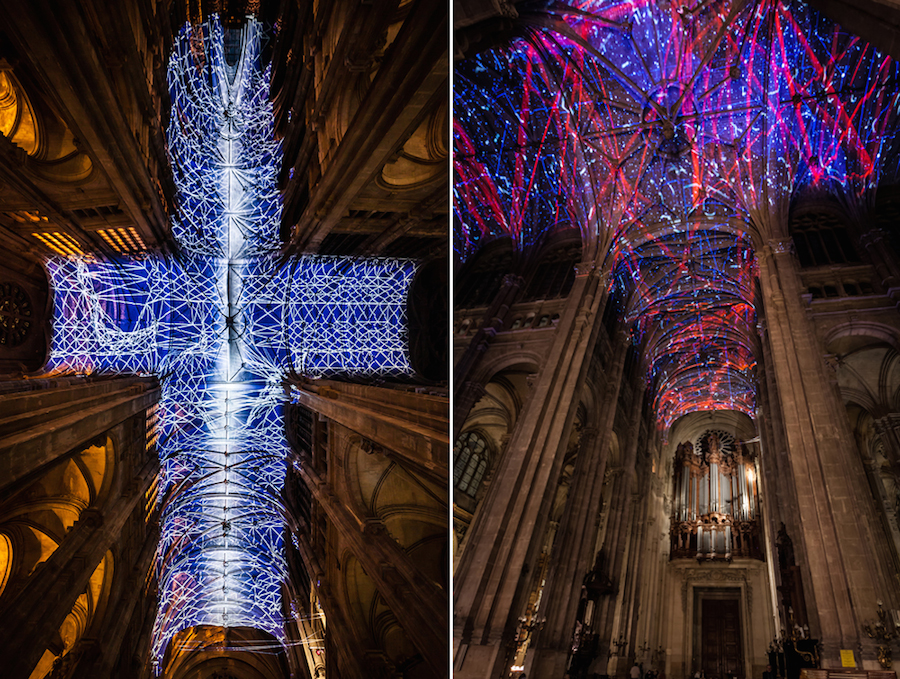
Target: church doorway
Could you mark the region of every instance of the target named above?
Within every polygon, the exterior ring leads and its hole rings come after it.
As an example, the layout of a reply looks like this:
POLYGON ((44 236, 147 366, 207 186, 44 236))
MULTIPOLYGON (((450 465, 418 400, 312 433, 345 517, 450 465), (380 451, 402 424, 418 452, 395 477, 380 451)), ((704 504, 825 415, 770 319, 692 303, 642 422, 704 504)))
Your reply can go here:
POLYGON ((740 604, 741 600, 740 588, 696 588, 695 593, 695 619, 694 623, 695 655, 697 666, 704 674, 707 679, 727 679, 731 677, 743 679, 744 669, 740 604))

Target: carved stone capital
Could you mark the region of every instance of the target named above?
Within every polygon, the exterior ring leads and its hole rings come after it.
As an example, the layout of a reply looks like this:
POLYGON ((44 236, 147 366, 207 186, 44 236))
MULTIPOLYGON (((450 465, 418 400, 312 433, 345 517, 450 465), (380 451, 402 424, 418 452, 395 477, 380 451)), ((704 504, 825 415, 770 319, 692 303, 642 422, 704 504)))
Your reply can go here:
POLYGON ((386 529, 383 523, 380 519, 374 517, 370 517, 365 520, 363 527, 363 532, 367 535, 379 536, 385 533, 386 529))
POLYGON ((498 0, 497 8, 499 15, 512 19, 518 18, 519 15, 512 0, 498 0))
POLYGON ((874 423, 877 433, 885 433, 892 430, 900 431, 900 413, 890 413, 874 420, 874 423))
POLYGON ((793 242, 791 238, 786 238, 782 239, 772 239, 768 240, 768 245, 776 255, 785 254, 791 254, 793 251, 793 242))
POLYGON ((96 508, 87 508, 82 511, 77 522, 78 523, 87 527, 88 528, 98 528, 104 524, 104 518, 102 512, 96 508))
POLYGON ((862 245, 867 248, 877 245, 884 240, 887 235, 885 231, 880 228, 874 227, 869 229, 860 235, 859 239, 862 245))
POLYGON ((594 441, 598 437, 599 433, 599 428, 595 427, 584 427, 581 431, 581 441, 582 445, 594 441))
POLYGON ((485 386, 479 382, 473 381, 465 381, 459 389, 459 396, 462 397, 472 398, 474 403, 485 394, 485 386))
POLYGON ((614 479, 619 476, 623 475, 625 471, 623 467, 616 467, 614 468, 609 468, 605 471, 604 476, 603 482, 606 483, 614 479))
POLYGON ((505 274, 502 280, 502 287, 508 288, 517 287, 521 287, 524 283, 523 277, 517 274, 505 274))
POLYGON ((596 264, 593 262, 581 262, 575 265, 576 276, 581 277, 587 276, 596 271, 596 264))
POLYGON ((368 439, 363 438, 360 443, 360 447, 365 453, 375 455, 384 455, 385 449, 380 445, 368 439))

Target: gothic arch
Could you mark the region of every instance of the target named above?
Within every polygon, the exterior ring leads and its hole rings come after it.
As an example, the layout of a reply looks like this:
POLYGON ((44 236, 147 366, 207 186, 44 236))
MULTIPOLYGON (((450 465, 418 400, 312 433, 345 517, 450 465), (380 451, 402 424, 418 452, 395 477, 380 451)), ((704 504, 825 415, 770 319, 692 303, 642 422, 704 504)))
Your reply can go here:
POLYGON ((680 442, 689 441, 693 442, 706 431, 712 429, 724 430, 733 435, 736 441, 747 441, 756 437, 756 425, 747 415, 738 411, 728 410, 717 411, 696 411, 683 416, 676 421, 671 429, 667 446, 670 458, 680 442))
POLYGON ((187 628, 175 634, 163 662, 165 676, 174 679, 280 679, 289 674, 280 641, 264 632, 246 627, 226 628, 204 625, 187 628), (234 652, 229 649, 243 647, 257 652, 234 652))
POLYGON ((440 495, 441 491, 407 470, 398 462, 390 458, 380 447, 357 436, 352 436, 346 445, 346 459, 343 476, 348 488, 354 511, 361 518, 376 518, 381 521, 392 538, 405 550, 424 538, 441 534, 446 524, 445 500, 440 495))
POLYGON ((457 500, 458 504, 473 504, 464 500, 470 499, 475 502, 483 496, 482 488, 487 476, 496 462, 497 456, 495 448, 490 442, 490 435, 476 427, 470 427, 464 429, 458 437, 454 447, 453 456, 453 479, 454 495, 457 500))
POLYGON ((834 369, 841 395, 845 403, 857 403, 877 417, 900 410, 900 352, 890 343, 884 341, 883 336, 856 333, 835 336, 825 347, 836 359, 834 369))
MULTIPOLYGON (((65 122, 54 112, 54 107, 35 94, 37 90, 28 74, 7 66, 0 70, 0 129, 7 140, 22 152, 22 170, 42 182, 82 185, 89 182, 95 174, 93 164, 88 154, 78 148, 74 135, 65 122)), ((36 212, 23 212, 17 213, 22 219, 38 223, 48 219, 36 212)))
POLYGON ((377 603, 378 593, 374 582, 370 576, 366 573, 358 559, 347 550, 341 559, 342 586, 340 588, 340 595, 343 600, 343 607, 349 614, 347 623, 353 627, 354 636, 359 639, 375 640, 374 630, 377 616, 377 603))
POLYGON ((486 385, 497 375, 503 372, 513 370, 535 374, 539 372, 547 357, 531 351, 520 349, 514 352, 505 352, 489 361, 485 360, 479 366, 472 380, 479 384, 486 385))
POLYGON ((371 504, 375 486, 389 465, 388 461, 361 436, 350 436, 346 444, 345 455, 346 463, 343 468, 344 481, 349 491, 349 499, 351 503, 351 510, 359 516, 373 515, 371 511, 371 504))
POLYGON ((447 122, 445 104, 442 102, 424 115, 415 130, 399 151, 396 159, 385 164, 376 182, 379 188, 393 192, 408 192, 426 190, 433 186, 437 187, 444 178, 444 170, 448 154, 446 143, 447 122))
POLYGON ((99 630, 104 622, 103 618, 113 581, 113 555, 108 551, 91 576, 85 591, 78 596, 70 612, 63 621, 53 642, 45 651, 31 674, 31 679, 39 679, 53 677, 56 670, 65 675, 67 668, 76 665, 83 649, 78 645, 82 638, 99 630))
POLYGON ((0 530, 9 536, 13 554, 13 569, 9 574, 11 582, 22 581, 33 571, 37 564, 49 558, 86 508, 98 506, 102 497, 96 490, 105 491, 111 482, 109 471, 115 459, 115 446, 112 438, 108 437, 103 442, 99 441, 85 447, 77 453, 65 457, 49 466, 35 479, 0 504, 0 530))
POLYGON ((842 323, 831 329, 824 338, 824 343, 826 350, 833 354, 842 355, 871 343, 883 342, 900 352, 900 334, 897 329, 884 324, 868 321, 856 321, 849 323, 842 323))
MULTIPOLYGON (((388 607, 368 576, 362 569, 358 561, 352 555, 344 563, 343 569, 346 574, 346 588, 344 593, 349 609, 354 612, 350 623, 355 627, 358 638, 370 640, 371 648, 377 649, 377 653, 367 652, 366 657, 366 670, 377 676, 382 673, 386 676, 416 677, 416 673, 407 673, 410 669, 422 663, 423 659, 409 640, 392 610, 388 607)), ((432 676, 426 671, 425 676, 432 676)))

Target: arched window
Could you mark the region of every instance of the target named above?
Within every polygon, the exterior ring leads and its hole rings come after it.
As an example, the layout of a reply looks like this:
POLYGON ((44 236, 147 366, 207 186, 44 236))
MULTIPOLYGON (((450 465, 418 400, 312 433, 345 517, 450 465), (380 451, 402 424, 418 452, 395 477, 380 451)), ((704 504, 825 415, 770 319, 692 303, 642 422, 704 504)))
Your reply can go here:
POLYGON ((833 214, 826 212, 807 212, 791 219, 791 232, 796 251, 802 267, 813 267, 840 264, 850 264, 859 262, 858 256, 845 226, 833 214))
POLYGON ((483 437, 475 432, 463 432, 457 440, 454 450, 454 483, 456 490, 465 493, 471 497, 475 497, 486 472, 489 460, 487 444, 483 437))
POLYGON ((459 308, 473 308, 487 306, 491 304, 501 287, 504 276, 514 272, 513 251, 511 246, 505 242, 496 245, 485 251, 481 252, 471 264, 467 264, 463 271, 456 278, 456 293, 454 299, 455 306, 459 308))
POLYGON ((581 258, 581 243, 577 245, 566 247, 558 247, 544 256, 529 280, 527 288, 521 301, 533 301, 543 299, 553 299, 567 296, 571 289, 575 279, 575 267, 581 258))

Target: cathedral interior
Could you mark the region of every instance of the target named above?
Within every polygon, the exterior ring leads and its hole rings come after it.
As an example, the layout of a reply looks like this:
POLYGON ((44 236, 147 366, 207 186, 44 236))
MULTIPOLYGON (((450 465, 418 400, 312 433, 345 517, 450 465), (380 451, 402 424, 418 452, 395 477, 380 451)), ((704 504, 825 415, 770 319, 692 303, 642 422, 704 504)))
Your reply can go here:
POLYGON ((0 677, 14 679, 512 678, 771 679, 894 679, 892 651, 900 652, 900 2, 892 0, 453 0, 86 0, 6 2, 0 29, 0 620, 0 677))
POLYGON ((454 14, 453 595, 453 675, 460 678, 739 677, 893 677, 900 621, 900 318, 898 314, 900 174, 897 3, 778 0, 600 0, 486 3, 458 0, 454 14))
POLYGON ((0 676, 11 679, 179 678, 266 679, 293 677, 438 677, 446 675, 449 626, 449 330, 449 16, 445 6, 425 0, 219 0, 36 1, 3 3, 6 18, 0 28, 0 583, 0 676))

